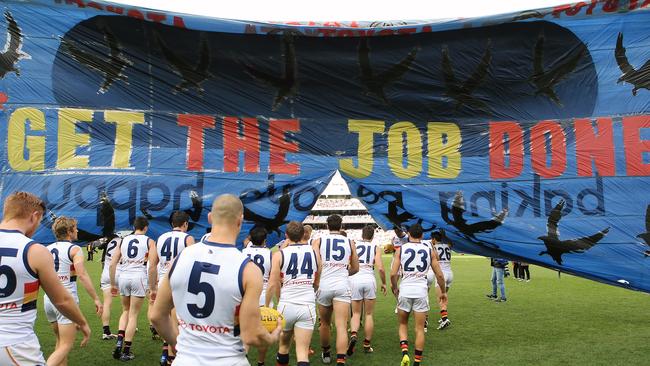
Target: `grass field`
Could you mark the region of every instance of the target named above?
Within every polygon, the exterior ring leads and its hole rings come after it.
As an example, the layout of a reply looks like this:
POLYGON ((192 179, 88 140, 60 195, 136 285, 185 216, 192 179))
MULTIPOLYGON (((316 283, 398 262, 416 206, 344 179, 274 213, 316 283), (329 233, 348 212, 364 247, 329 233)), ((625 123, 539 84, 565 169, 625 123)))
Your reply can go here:
MULTIPOLYGON (((488 259, 458 255, 453 258, 454 283, 450 294, 449 311, 452 326, 444 331, 430 330, 427 335, 423 365, 639 365, 648 363, 647 349, 650 338, 649 295, 621 289, 566 275, 559 278, 556 272, 531 266, 532 281, 528 283, 518 282, 511 278, 506 279, 508 301, 502 304, 489 301, 485 296, 491 289, 489 281, 491 270, 488 259)), ((399 365, 400 357, 396 318, 393 312, 395 301, 393 296, 379 296, 375 317, 374 354, 357 353, 348 360, 348 365, 399 365)), ((93 306, 85 292, 81 291, 81 305, 91 324, 94 336, 86 349, 74 349, 70 356, 70 365, 88 365, 97 366, 119 364, 111 356, 114 341, 101 341, 101 320, 92 313, 93 306)), ((131 365, 157 365, 160 353, 160 343, 151 339, 146 318, 146 308, 143 310, 133 348, 136 358, 131 365)), ((43 302, 41 297, 36 328, 45 356, 49 355, 54 345, 53 335, 42 311, 43 302)), ((94 282, 99 283, 100 265, 98 261, 87 264, 94 282)), ((116 298, 113 304, 112 329, 116 334, 120 305, 116 298)), ((275 365, 273 348, 267 355, 266 365, 275 365)), ((317 331, 312 341, 313 349, 320 350, 317 331)), ((316 354, 311 360, 312 365, 322 365, 316 354)), ((257 356, 252 350, 250 357, 253 366, 257 356)), ((433 319, 437 319, 437 308, 433 306, 433 319)))

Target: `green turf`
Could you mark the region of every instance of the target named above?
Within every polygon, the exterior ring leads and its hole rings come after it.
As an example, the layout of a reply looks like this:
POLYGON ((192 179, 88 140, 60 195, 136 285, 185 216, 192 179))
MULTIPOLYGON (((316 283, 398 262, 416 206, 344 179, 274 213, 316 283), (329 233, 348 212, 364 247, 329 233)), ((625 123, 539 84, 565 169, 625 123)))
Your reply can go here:
MULTIPOLYGON (((508 303, 494 303, 484 296, 491 291, 489 261, 483 258, 457 255, 453 258, 454 284, 450 294, 449 315, 452 322, 451 328, 443 331, 430 330, 427 336, 423 365, 638 365, 647 363, 647 345, 650 334, 648 315, 649 297, 645 294, 621 289, 566 275, 558 279, 557 273, 531 265, 532 282, 526 283, 518 282, 511 278, 506 279, 508 303)), ((374 355, 358 353, 348 360, 348 365, 399 365, 400 355, 396 318, 393 312, 395 301, 393 296, 379 297, 375 316, 374 355)), ((120 364, 111 358, 114 341, 101 341, 101 320, 92 313, 92 303, 82 289, 81 305, 91 324, 94 336, 86 349, 75 348, 70 355, 70 365, 98 366, 120 364)), ((160 342, 151 340, 144 307, 138 327, 140 331, 134 340, 133 351, 137 356, 132 365, 157 365, 160 352, 160 342)), ((54 347, 53 335, 42 311, 41 299, 36 328, 44 354, 48 355, 54 347)), ((94 281, 99 282, 100 266, 97 261, 87 265, 94 281)), ((115 333, 120 306, 115 298, 112 317, 112 329, 115 333)), ((266 357, 267 365, 274 365, 275 350, 271 349, 266 357)), ((311 343, 316 350, 320 350, 317 331, 311 343)), ((312 359, 312 365, 322 365, 316 354, 312 359)), ((251 351, 251 362, 256 360, 255 352, 251 351)), ((435 320, 437 309, 434 305, 432 313, 435 320)))

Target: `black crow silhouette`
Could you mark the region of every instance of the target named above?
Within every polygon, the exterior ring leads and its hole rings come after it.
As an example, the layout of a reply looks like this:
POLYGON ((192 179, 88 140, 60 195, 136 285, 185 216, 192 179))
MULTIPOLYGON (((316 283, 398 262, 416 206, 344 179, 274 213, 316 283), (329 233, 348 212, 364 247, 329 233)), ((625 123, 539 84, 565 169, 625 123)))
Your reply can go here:
POLYGON ((291 195, 289 189, 285 186, 283 189, 283 193, 278 201, 278 213, 272 218, 268 218, 255 213, 244 205, 244 219, 248 221, 254 222, 256 226, 264 227, 268 233, 275 232, 281 235, 279 227, 289 222, 286 218, 289 212, 291 199, 291 195))
MULTIPOLYGON (((78 227, 78 241, 83 242, 92 242, 104 238, 109 241, 116 236, 115 231, 115 218, 114 209, 111 204, 109 198, 104 191, 100 195, 100 218, 102 221, 102 234, 97 234, 91 233, 78 227)), ((47 226, 51 227, 54 222, 58 217, 51 209, 49 212, 49 222, 47 226)))
POLYGON ((615 52, 616 61, 623 75, 618 79, 617 83, 626 82, 633 85, 632 94, 636 97, 638 89, 644 88, 650 91, 650 60, 646 61, 640 69, 636 70, 634 68, 629 62, 626 55, 626 49, 623 45, 623 34, 619 33, 618 35, 615 52))
POLYGON ((62 43, 66 48, 72 58, 91 69, 97 71, 103 75, 103 80, 98 91, 100 93, 105 93, 116 80, 121 80, 128 85, 128 77, 123 74, 127 66, 133 65, 132 61, 126 58, 120 45, 111 31, 103 25, 102 30, 105 41, 109 49, 109 56, 97 55, 97 51, 86 45, 93 52, 87 52, 82 50, 70 40, 62 39, 62 43))
POLYGON ((377 75, 373 74, 372 67, 370 61, 370 49, 367 37, 362 37, 359 42, 358 53, 361 77, 361 81, 366 90, 366 95, 373 95, 380 99, 385 106, 390 104, 384 93, 384 88, 398 80, 409 70, 420 48, 413 48, 409 54, 398 63, 387 70, 377 75))
MULTIPOLYGON (((649 247, 650 247, 650 205, 648 205, 646 209, 645 224, 645 232, 636 236, 636 237, 641 239, 645 242, 643 243, 649 247)), ((644 251, 645 258, 646 257, 650 256, 650 248, 649 248, 644 251)))
POLYGON ((166 60, 174 69, 174 72, 183 79, 174 87, 174 93, 185 91, 192 87, 196 89, 199 93, 203 93, 204 89, 202 83, 213 76, 208 70, 210 66, 210 51, 206 37, 202 33, 201 40, 201 47, 199 60, 195 66, 189 64, 176 54, 172 49, 168 47, 157 33, 156 38, 158 44, 161 49, 166 60))
POLYGON ((480 63, 470 77, 463 82, 456 79, 452 63, 449 54, 449 50, 447 46, 443 44, 442 51, 442 64, 445 86, 445 94, 456 101, 455 111, 459 109, 464 105, 486 111, 489 109, 486 103, 473 97, 472 93, 481 85, 488 73, 488 69, 492 58, 490 46, 492 40, 488 40, 487 46, 480 63))
POLYGON ((562 255, 569 253, 582 253, 592 247, 608 233, 609 227, 593 235, 576 239, 566 240, 561 240, 559 237, 558 224, 562 215, 562 210, 565 204, 565 200, 561 200, 554 208, 549 215, 547 223, 547 235, 537 237, 542 240, 546 246, 546 250, 539 253, 540 256, 546 254, 550 255, 557 264, 562 265, 562 255))
POLYGON ((483 232, 489 232, 502 225, 508 213, 508 209, 504 209, 496 215, 490 220, 477 222, 469 225, 463 216, 465 211, 463 193, 459 190, 454 197, 451 209, 453 220, 449 218, 449 209, 446 203, 441 205, 442 210, 441 215, 445 222, 457 228, 462 233, 469 237, 473 238, 475 234, 483 232))
POLYGON ((5 46, 3 50, 0 54, 0 78, 4 78, 5 75, 10 72, 14 72, 18 76, 20 76, 20 71, 17 67, 17 62, 21 59, 31 59, 31 56, 22 51, 23 41, 22 29, 20 28, 9 11, 5 11, 5 18, 7 21, 7 33, 5 46))
POLYGON ((272 106, 272 110, 276 111, 284 101, 294 97, 298 89, 297 72, 297 63, 293 35, 291 32, 285 32, 283 36, 282 47, 282 53, 284 61, 284 65, 281 77, 276 76, 256 69, 249 65, 245 65, 246 71, 256 80, 271 87, 276 89, 276 94, 272 106))
MULTIPOLYGON (((401 198, 400 197, 400 201, 391 201, 387 202, 387 213, 383 215, 388 219, 390 223, 396 227, 409 226, 404 224, 406 224, 410 221, 415 220, 417 224, 422 224, 423 220, 422 218, 419 218, 406 210, 400 202, 401 198), (403 211, 400 213, 399 211, 403 211)), ((435 223, 430 226, 426 228, 422 227, 424 232, 428 232, 434 230, 436 227, 435 223)))
POLYGON ((585 48, 581 47, 571 55, 567 56, 565 60, 555 62, 555 65, 548 70, 545 70, 544 63, 544 36, 540 35, 537 41, 534 49, 533 62, 534 72, 529 80, 536 88, 535 96, 544 94, 560 106, 563 106, 554 89, 561 81, 569 76, 576 68, 578 63, 585 53, 585 48))

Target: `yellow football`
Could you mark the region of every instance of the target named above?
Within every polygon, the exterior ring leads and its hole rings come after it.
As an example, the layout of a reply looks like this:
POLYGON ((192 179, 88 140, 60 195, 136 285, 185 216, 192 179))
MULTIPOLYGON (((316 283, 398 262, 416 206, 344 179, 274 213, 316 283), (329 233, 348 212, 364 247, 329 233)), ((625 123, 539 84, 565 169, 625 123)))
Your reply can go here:
POLYGON ((282 326, 284 329, 285 321, 281 314, 275 309, 267 307, 261 307, 260 309, 262 325, 270 332, 274 331, 277 326, 278 318, 281 318, 282 326))

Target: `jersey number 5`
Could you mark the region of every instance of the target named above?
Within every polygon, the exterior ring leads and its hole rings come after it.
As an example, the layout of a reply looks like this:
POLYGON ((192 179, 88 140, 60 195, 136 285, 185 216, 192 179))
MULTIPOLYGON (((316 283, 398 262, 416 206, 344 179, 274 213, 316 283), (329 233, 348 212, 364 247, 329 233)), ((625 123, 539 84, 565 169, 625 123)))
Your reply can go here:
POLYGON ((196 261, 193 265, 188 284, 188 292, 195 295, 204 294, 205 298, 204 306, 200 307, 196 304, 187 304, 187 309, 192 316, 198 319, 206 318, 210 316, 214 310, 215 300, 215 293, 214 289, 209 282, 201 282, 201 277, 204 272, 207 273, 217 275, 220 269, 220 265, 215 265, 211 263, 196 261))

